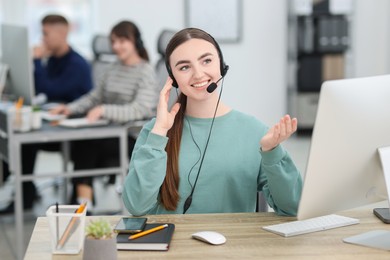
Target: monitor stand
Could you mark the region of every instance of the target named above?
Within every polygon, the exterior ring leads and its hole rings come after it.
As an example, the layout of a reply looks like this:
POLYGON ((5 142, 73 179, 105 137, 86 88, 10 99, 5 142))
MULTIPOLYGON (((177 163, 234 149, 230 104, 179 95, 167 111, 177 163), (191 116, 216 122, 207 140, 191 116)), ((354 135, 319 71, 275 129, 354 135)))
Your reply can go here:
MULTIPOLYGON (((376 248, 387 250, 390 250, 390 246, 388 241, 390 241, 390 232, 386 230, 374 230, 371 231, 343 239, 344 242, 376 248)), ((378 148, 378 152, 380 157, 388 196, 389 199, 390 189, 390 146, 378 148)), ((373 211, 374 215, 378 217, 382 221, 387 224, 390 224, 390 208, 375 208, 373 211)))
POLYGON ((374 215, 376 216, 382 221, 387 224, 390 224, 390 209, 388 208, 374 208, 373 211, 374 215))
MULTIPOLYGON (((390 146, 386 146, 388 147, 384 147, 378 148, 378 152, 379 154, 382 167, 386 186, 388 197, 390 193, 390 146)), ((385 223, 390 224, 390 209, 388 208, 376 208, 372 211, 377 217, 385 223)))

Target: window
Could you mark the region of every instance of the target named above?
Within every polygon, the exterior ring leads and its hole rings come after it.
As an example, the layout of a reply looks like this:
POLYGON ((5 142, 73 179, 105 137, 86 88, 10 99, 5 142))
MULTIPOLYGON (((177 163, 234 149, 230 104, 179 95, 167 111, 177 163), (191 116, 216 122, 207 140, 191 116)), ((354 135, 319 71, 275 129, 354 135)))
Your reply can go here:
POLYGON ((91 44, 93 16, 92 12, 94 0, 27 0, 27 23, 29 27, 30 39, 31 44, 35 45, 40 43, 42 38, 41 27, 41 21, 44 16, 50 13, 62 14, 70 23, 70 32, 68 40, 72 47, 86 57, 91 57, 91 44))

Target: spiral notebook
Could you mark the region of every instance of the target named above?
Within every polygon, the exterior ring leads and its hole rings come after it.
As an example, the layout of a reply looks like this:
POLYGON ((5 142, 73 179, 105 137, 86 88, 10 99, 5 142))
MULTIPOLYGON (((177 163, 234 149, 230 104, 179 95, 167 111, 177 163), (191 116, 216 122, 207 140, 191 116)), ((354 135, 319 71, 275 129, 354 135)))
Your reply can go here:
MULTIPOLYGON (((135 250, 166 251, 168 250, 175 228, 175 224, 168 223, 168 227, 166 228, 135 239, 129 240, 129 234, 117 234, 117 250, 135 250)), ((146 224, 144 231, 148 230, 155 227, 165 224, 166 223, 154 223, 152 224, 146 224)))

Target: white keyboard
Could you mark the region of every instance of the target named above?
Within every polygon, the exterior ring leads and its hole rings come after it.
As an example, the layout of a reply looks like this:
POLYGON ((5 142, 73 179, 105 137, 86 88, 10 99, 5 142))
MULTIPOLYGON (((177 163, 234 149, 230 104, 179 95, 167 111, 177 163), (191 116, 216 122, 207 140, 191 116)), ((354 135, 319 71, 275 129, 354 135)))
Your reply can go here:
POLYGON ((277 234, 282 236, 287 237, 303 234, 331 229, 360 223, 358 219, 351 218, 333 214, 329 215, 307 219, 305 220, 296 221, 268 226, 264 226, 263 229, 277 234))

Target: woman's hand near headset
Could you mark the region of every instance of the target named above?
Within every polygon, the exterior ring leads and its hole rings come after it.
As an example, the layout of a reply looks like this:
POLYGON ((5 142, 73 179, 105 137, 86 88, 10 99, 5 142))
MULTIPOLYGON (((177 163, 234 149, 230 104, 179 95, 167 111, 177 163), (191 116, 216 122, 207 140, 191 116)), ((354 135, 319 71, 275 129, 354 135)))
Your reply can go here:
POLYGON ((156 122, 151 132, 159 135, 166 136, 168 131, 172 126, 174 122, 175 117, 178 112, 180 108, 180 104, 176 103, 172 106, 171 111, 168 111, 168 103, 172 86, 173 81, 169 76, 163 88, 160 92, 159 101, 157 108, 156 122))

